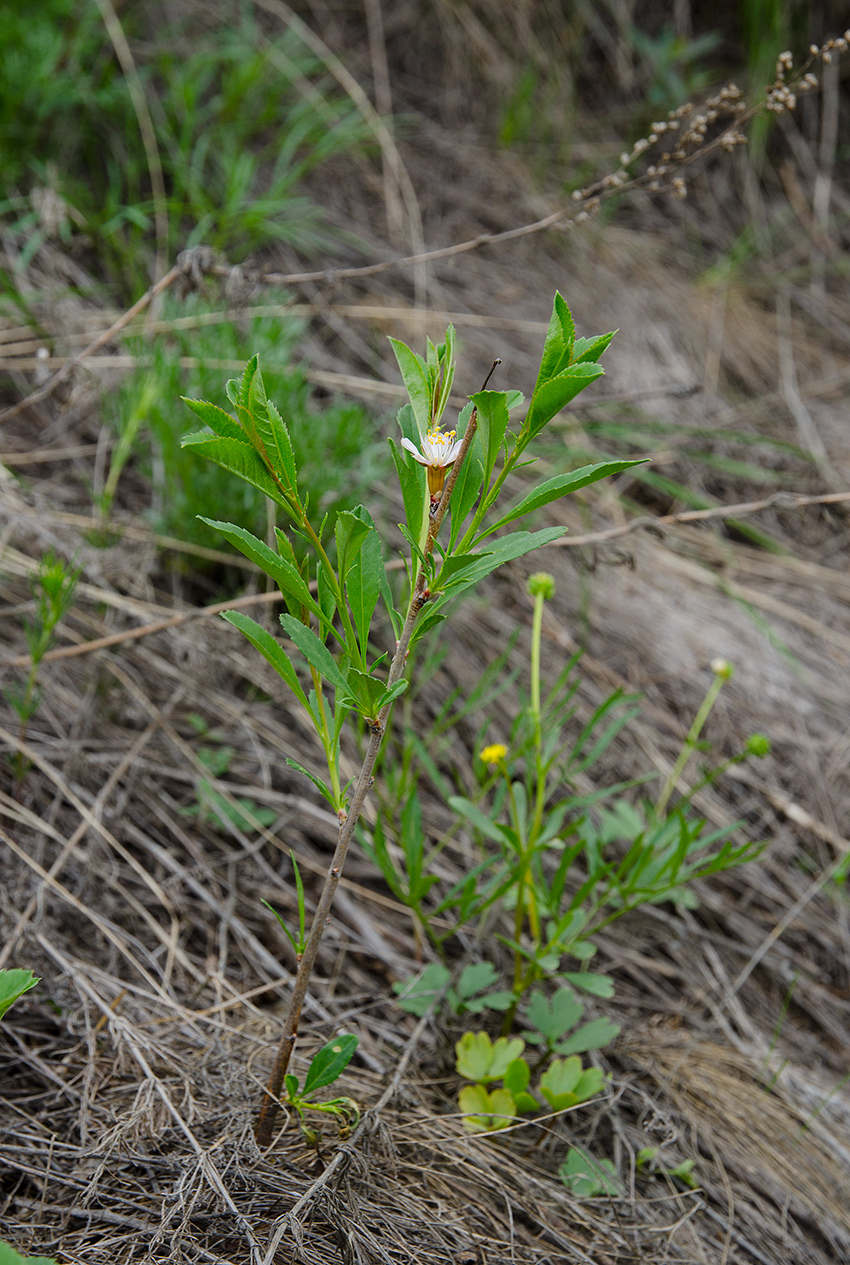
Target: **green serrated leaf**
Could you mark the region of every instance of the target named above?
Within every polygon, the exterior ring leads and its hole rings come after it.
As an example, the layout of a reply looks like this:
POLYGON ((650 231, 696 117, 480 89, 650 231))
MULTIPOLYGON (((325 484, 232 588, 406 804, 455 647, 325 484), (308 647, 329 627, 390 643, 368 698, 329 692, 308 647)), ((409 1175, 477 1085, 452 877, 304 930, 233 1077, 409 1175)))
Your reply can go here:
POLYGON ((179 397, 219 438, 231 439, 250 447, 249 441, 236 418, 211 402, 191 399, 187 397, 179 397))
POLYGON ((270 548, 262 541, 246 530, 232 524, 200 516, 202 521, 217 531, 277 584, 281 592, 308 609, 325 625, 329 626, 329 619, 312 596, 307 585, 295 566, 270 548))
POLYGON ((572 357, 575 335, 573 320, 568 306, 560 293, 556 291, 539 370, 532 398, 536 395, 540 387, 568 366, 572 357))
POLYGON ((272 476, 256 451, 244 443, 203 433, 185 436, 181 443, 184 448, 192 448, 202 456, 214 462, 259 490, 288 512, 292 513, 292 508, 281 487, 272 476))
POLYGON ((358 1038, 352 1034, 343 1034, 328 1043, 317 1052, 310 1065, 304 1082, 303 1095, 307 1096, 316 1090, 324 1087, 336 1081, 351 1060, 357 1048, 358 1038))
POLYGON ((250 617, 239 611, 228 611, 223 613, 223 619, 239 629, 252 645, 256 648, 278 673, 315 721, 315 717, 306 695, 298 680, 295 670, 282 646, 269 632, 250 617))
POLYGON ((556 476, 546 481, 528 494, 502 518, 487 527, 488 534, 552 502, 600 480, 634 466, 644 464, 644 460, 625 460, 623 461, 609 461, 586 466, 572 472, 556 476))
POLYGON ((604 374, 602 367, 594 362, 584 362, 567 367, 556 376, 541 383, 533 395, 531 406, 525 420, 524 426, 530 436, 538 434, 554 416, 595 380, 604 374))
POLYGON ((267 401, 267 408, 269 423, 275 440, 287 486, 295 493, 297 486, 297 471, 294 452, 289 431, 278 410, 272 401, 267 401))
POLYGON ((288 635, 311 665, 328 681, 336 688, 351 694, 346 677, 336 663, 328 649, 314 632, 294 617, 288 614, 280 615, 280 621, 288 635))
POLYGON ((403 343, 391 337, 390 340, 414 413, 419 433, 420 440, 425 436, 431 424, 431 395, 427 365, 420 357, 403 343))
POLYGON ((532 532, 521 530, 500 538, 488 541, 486 550, 476 551, 480 561, 476 566, 471 564, 458 576, 451 580, 445 589, 445 597, 454 597, 477 583, 506 562, 514 560, 563 537, 565 529, 561 527, 551 527, 532 532))
POLYGON ((572 359, 573 364, 598 361, 618 331, 615 330, 603 335, 590 338, 584 338, 576 339, 573 350, 572 359))

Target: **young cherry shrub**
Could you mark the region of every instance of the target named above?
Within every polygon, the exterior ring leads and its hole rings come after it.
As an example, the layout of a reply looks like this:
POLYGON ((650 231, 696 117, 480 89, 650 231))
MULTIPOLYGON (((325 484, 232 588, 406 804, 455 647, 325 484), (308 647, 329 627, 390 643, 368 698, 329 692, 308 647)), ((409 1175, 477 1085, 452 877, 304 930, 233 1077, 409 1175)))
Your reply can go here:
POLYGON ((366 506, 338 512, 331 528, 336 551, 330 550, 331 524, 314 522, 298 483, 298 441, 265 391, 256 355, 240 379, 226 384, 232 413, 209 401, 185 400, 209 430, 187 436, 183 442, 264 492, 280 513, 284 526, 275 528, 276 549, 233 524, 205 519, 278 585, 285 610, 280 619, 287 645, 242 612, 226 612, 223 617, 238 628, 275 669, 306 715, 324 752, 328 778, 311 778, 340 821, 337 843, 300 958, 281 1041, 254 1131, 261 1147, 269 1145, 306 992, 351 839, 367 795, 394 701, 407 689, 406 659, 413 644, 447 617, 450 602, 505 563, 536 550, 565 534, 558 525, 532 531, 512 526, 549 503, 640 462, 607 461, 550 477, 517 497, 506 481, 521 466, 530 469, 534 441, 555 415, 604 372, 598 362, 614 334, 578 339, 567 302, 557 292, 538 374, 529 402, 518 390, 474 392, 449 431, 442 424, 455 374, 455 335, 451 325, 439 347, 428 340, 424 359, 398 340, 391 341, 409 399, 398 414, 402 443, 390 445, 402 492, 406 520, 400 526, 409 547, 407 599, 397 609, 384 562, 384 544, 366 506), (340 743, 347 721, 364 719, 371 737, 358 777, 344 786, 340 774, 340 743), (380 604, 393 627, 397 641, 392 659, 373 651, 370 633, 380 604), (293 550, 292 532, 308 543, 308 552, 293 550), (441 540, 439 534, 448 513, 450 526, 441 540))

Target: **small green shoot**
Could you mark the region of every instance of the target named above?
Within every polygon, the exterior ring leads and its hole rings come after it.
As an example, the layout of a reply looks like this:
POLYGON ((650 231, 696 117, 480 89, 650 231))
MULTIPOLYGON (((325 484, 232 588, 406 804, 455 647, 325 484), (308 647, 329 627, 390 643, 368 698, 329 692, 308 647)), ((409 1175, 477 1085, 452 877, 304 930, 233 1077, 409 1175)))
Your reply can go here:
POLYGON ((284 1102, 296 1112, 302 1132, 309 1142, 317 1141, 316 1133, 304 1120, 305 1112, 312 1112, 335 1116, 342 1135, 359 1122, 360 1109, 355 1100, 346 1096, 323 1101, 314 1099, 315 1092, 334 1083, 344 1071, 357 1049, 358 1038, 351 1034, 342 1034, 324 1045, 313 1058, 307 1072, 303 1087, 299 1086, 299 1078, 290 1072, 284 1078, 284 1102))
POLYGON ((565 1161, 559 1170, 559 1175, 570 1193, 579 1198, 590 1198, 602 1195, 612 1198, 622 1194, 622 1187, 613 1163, 607 1159, 597 1160, 582 1148, 573 1147, 569 1151, 565 1161))
POLYGON ((0 1020, 17 1000, 40 982, 40 978, 35 976, 31 970, 21 969, 0 969, 0 1020))
MULTIPOLYGON (((4 695, 19 717, 18 743, 24 745, 27 726, 37 711, 41 700, 39 674, 42 661, 54 643, 58 626, 72 605, 80 571, 71 568, 66 562, 51 551, 43 555, 36 570, 29 578, 30 589, 35 606, 35 619, 24 619, 24 629, 30 656, 30 666, 24 685, 14 684, 3 689, 4 695)), ((29 763, 18 749, 11 758, 17 783, 22 781, 28 771, 29 763)))

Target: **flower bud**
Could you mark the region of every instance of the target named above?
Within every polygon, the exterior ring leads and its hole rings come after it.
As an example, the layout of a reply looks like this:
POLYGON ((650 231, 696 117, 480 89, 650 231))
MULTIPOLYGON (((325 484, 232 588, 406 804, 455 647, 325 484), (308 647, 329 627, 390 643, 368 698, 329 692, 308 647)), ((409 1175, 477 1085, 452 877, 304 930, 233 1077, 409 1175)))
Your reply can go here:
POLYGON ((543 596, 544 600, 553 600, 555 593, 555 583, 552 575, 544 572, 537 572, 530 576, 528 582, 528 591, 530 595, 535 597, 539 595, 543 596))

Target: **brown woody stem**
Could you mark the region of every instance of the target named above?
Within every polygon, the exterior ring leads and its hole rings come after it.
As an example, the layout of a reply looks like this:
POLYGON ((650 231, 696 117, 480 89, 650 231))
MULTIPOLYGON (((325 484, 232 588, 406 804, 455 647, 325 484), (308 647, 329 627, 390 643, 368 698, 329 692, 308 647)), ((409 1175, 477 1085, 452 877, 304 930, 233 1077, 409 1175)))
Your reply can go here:
MULTIPOLYGON (((346 818, 341 821, 337 843, 316 909, 308 939, 298 966, 283 1032, 255 1126, 255 1137, 259 1146, 265 1148, 271 1144, 281 1091, 297 1036, 301 1013, 309 982, 342 872, 351 838, 371 785, 373 772, 393 704, 387 703, 371 728, 370 741, 346 818)), ((428 598, 425 593, 425 567, 420 567, 414 591, 411 596, 404 625, 388 675, 387 687, 394 685, 402 676, 416 620, 428 598)), ((426 562, 433 550, 436 537, 448 507, 459 469, 468 452, 477 426, 477 410, 472 411, 458 455, 447 478, 439 504, 431 520, 423 554, 426 562)))

